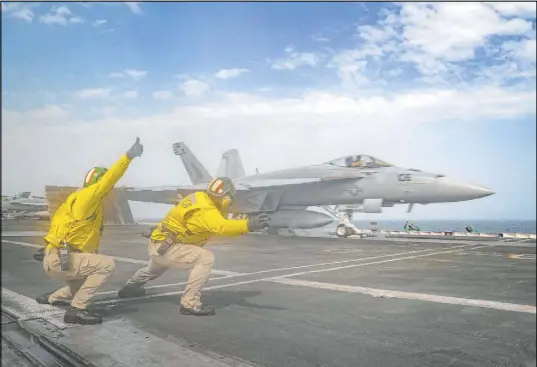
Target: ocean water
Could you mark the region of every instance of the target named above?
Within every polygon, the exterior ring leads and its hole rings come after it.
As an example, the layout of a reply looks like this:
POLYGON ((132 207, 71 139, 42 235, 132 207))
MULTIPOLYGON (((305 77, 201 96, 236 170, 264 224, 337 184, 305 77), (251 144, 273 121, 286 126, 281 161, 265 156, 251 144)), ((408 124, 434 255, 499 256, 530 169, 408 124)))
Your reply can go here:
MULTIPOLYGON (((464 226, 471 225, 474 232, 491 233, 504 233, 508 232, 525 233, 536 233, 536 226, 537 222, 534 220, 414 220, 409 222, 416 225, 423 231, 452 231, 465 232, 464 226)), ((353 221, 358 228, 375 228, 393 230, 403 230, 406 220, 378 220, 372 225, 370 221, 356 220, 353 221)))
MULTIPOLYGON (((467 224, 471 225, 475 232, 488 233, 537 233, 537 221, 533 220, 414 220, 409 222, 418 226, 423 231, 451 231, 464 232, 467 224)), ((376 228, 388 230, 402 230, 407 220, 377 220, 374 222, 362 220, 353 221, 358 228, 376 228)), ((161 218, 150 218, 142 220, 138 218, 137 222, 144 222, 157 223, 161 218)), ((325 232, 335 228, 337 224, 333 224, 313 231, 318 231, 325 232)))

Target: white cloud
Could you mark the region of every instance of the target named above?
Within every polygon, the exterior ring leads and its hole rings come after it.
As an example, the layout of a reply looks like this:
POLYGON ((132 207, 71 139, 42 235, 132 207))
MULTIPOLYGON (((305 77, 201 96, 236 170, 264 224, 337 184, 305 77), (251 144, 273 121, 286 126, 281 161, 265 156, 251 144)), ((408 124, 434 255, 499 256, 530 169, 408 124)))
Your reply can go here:
POLYGON ((537 11, 537 2, 510 2, 487 2, 486 4, 494 8, 496 11, 505 16, 515 16, 531 18, 535 19, 537 11))
POLYGON ((194 79, 192 79, 185 81, 180 87, 180 88, 184 93, 187 96, 201 96, 208 92, 210 89, 210 85, 202 81, 194 79))
POLYGON ((143 13, 140 6, 140 2, 125 2, 125 5, 130 9, 132 13, 137 14, 141 14, 143 13))
POLYGON ((69 19, 69 23, 83 23, 85 22, 83 18, 79 17, 73 17, 69 19))
POLYGON ((339 122, 372 121, 379 123, 400 124, 404 122, 424 123, 436 121, 463 120, 469 121, 481 118, 501 118, 535 114, 535 91, 513 92, 492 87, 485 87, 468 90, 434 89, 415 90, 390 96, 386 95, 359 97, 323 92, 309 92, 298 98, 290 98, 272 99, 254 95, 235 93, 228 93, 223 101, 206 104, 202 106, 192 106, 177 110, 188 111, 187 115, 198 114, 199 118, 220 120, 249 118, 265 118, 276 115, 280 124, 301 122, 305 124, 334 121, 327 116, 338 116, 339 122))
POLYGON ((129 77, 135 80, 139 80, 146 76, 148 72, 143 70, 127 69, 122 70, 124 71, 118 72, 113 72, 109 74, 109 77, 116 78, 118 78, 129 77))
MULTIPOLYGON (((380 85, 387 82, 380 77, 388 74, 387 70, 396 69, 408 71, 408 66, 413 66, 422 75, 413 82, 424 82, 435 85, 467 82, 484 75, 483 68, 505 68, 507 62, 525 63, 529 60, 534 62, 532 52, 534 43, 526 39, 534 39, 535 30, 531 22, 521 18, 513 18, 514 15, 530 16, 536 4, 520 3, 512 5, 507 3, 459 3, 430 2, 426 3, 398 3, 394 9, 380 13, 381 20, 373 25, 362 25, 357 28, 357 34, 362 41, 358 47, 337 51, 327 66, 337 68, 340 77, 345 85, 363 86, 373 81, 380 85), (484 65, 479 69, 471 69, 466 63, 475 61, 484 52, 489 58, 489 66, 484 65), (511 40, 503 48, 497 46, 498 41, 511 40), (512 58, 506 59, 501 50, 508 50, 512 58)), ((518 65, 519 73, 528 74, 534 66, 518 65)))
POLYGON ((156 100, 167 100, 172 98, 173 96, 173 92, 168 90, 162 90, 158 91, 155 91, 153 94, 153 98, 156 100))
POLYGON ((219 79, 227 79, 237 77, 249 71, 248 69, 234 68, 232 69, 225 69, 221 70, 216 73, 215 72, 215 77, 219 79))
POLYGON ((524 59, 529 61, 536 62, 536 57, 537 52, 536 43, 536 39, 527 39, 517 42, 507 42, 503 44, 504 49, 512 53, 515 58, 524 59))
POLYGON ((522 35, 532 29, 532 23, 519 19, 504 19, 490 7, 481 3, 470 3, 440 3, 432 5, 427 5, 416 3, 408 3, 403 5, 401 12, 401 19, 403 26, 404 45, 415 52, 450 61, 459 61, 474 58, 476 48, 484 45, 489 37, 503 35, 522 35))
POLYGON ((125 77, 125 74, 121 72, 113 72, 108 75, 108 76, 112 78, 121 78, 125 77))
POLYGON ((14 112, 14 113, 8 117, 12 117, 16 116, 21 118, 20 122, 25 122, 29 124, 39 124, 42 122, 52 122, 56 120, 62 119, 70 114, 67 108, 55 105, 47 105, 42 108, 23 113, 14 112))
POLYGON ((368 63, 364 58, 364 50, 344 50, 334 56, 328 65, 329 68, 337 68, 339 77, 340 77, 346 87, 354 85, 363 85, 369 82, 366 71, 368 63))
POLYGON ((314 53, 309 52, 301 53, 295 52, 293 48, 287 47, 284 51, 288 54, 287 58, 277 60, 272 63, 271 68, 278 70, 293 70, 300 67, 309 66, 315 66, 321 61, 320 56, 314 53))
POLYGON ((123 95, 124 98, 129 99, 136 99, 138 96, 138 92, 135 90, 129 90, 131 91, 126 91, 123 95))
POLYGON ((2 12, 8 14, 9 17, 14 18, 25 21, 31 23, 35 17, 35 13, 31 9, 31 7, 35 7, 37 4, 10 3, 2 2, 1 7, 2 12))
POLYGON ((106 88, 93 88, 89 89, 84 89, 76 91, 75 94, 78 98, 83 99, 105 98, 110 96, 111 90, 106 88))
POLYGON ((41 22, 50 25, 55 25, 53 24, 62 25, 72 24, 79 23, 83 23, 84 21, 82 17, 74 16, 70 9, 63 5, 61 6, 53 6, 50 12, 39 17, 41 22))
MULTIPOLYGON (((470 122, 491 119, 519 118, 536 115, 536 89, 521 90, 517 88, 508 89, 490 86, 481 86, 462 89, 441 88, 414 89, 404 92, 372 95, 355 97, 341 93, 331 93, 323 91, 312 91, 296 97, 280 98, 271 98, 260 95, 240 93, 226 93, 218 101, 194 103, 176 108, 165 115, 141 117, 136 120, 141 124, 151 124, 154 118, 165 124, 175 125, 176 116, 183 115, 182 121, 187 124, 233 122, 264 123, 268 120, 277 125, 301 123, 305 125, 320 123, 330 125, 336 121, 366 126, 372 122, 394 126, 408 126, 408 124, 438 123, 457 120, 470 122)), ((110 89, 86 89, 76 92, 82 98, 93 98, 110 96, 110 89)), ((157 91, 153 95, 170 96, 171 91, 157 91)), ((61 110, 48 106, 47 111, 52 112, 61 110)), ((129 95, 133 97, 135 91, 128 91, 129 95)), ((117 120, 117 124, 123 124, 122 120, 117 120)))
POLYGON ((131 69, 125 69, 123 72, 125 75, 133 79, 138 80, 146 76, 147 75, 147 71, 131 69))
POLYGON ((93 25, 94 27, 98 27, 107 23, 107 20, 100 19, 95 21, 94 20, 93 25))
POLYGON ((327 37, 326 37, 315 35, 317 36, 313 36, 312 39, 317 42, 328 42, 331 40, 327 37))

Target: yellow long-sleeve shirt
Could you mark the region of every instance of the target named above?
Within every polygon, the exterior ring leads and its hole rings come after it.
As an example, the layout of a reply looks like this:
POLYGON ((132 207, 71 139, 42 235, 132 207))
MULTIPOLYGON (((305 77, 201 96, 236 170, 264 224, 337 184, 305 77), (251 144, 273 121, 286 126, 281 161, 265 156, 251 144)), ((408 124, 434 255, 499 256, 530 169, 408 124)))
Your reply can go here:
POLYGON ((196 192, 181 200, 175 207, 170 210, 166 216, 152 233, 151 238, 157 241, 162 241, 166 239, 166 232, 170 231, 177 234, 176 241, 183 243, 192 244, 200 246, 204 246, 211 237, 215 235, 226 236, 237 236, 248 232, 248 220, 229 220, 224 217, 219 209, 205 192, 196 192))
POLYGON ((72 246, 84 252, 97 252, 100 239, 100 231, 103 221, 103 202, 106 195, 114 186, 124 174, 129 166, 131 161, 125 153, 102 177, 98 182, 90 186, 74 192, 63 202, 53 216, 48 234, 44 238, 49 246, 58 247, 63 239, 72 246))

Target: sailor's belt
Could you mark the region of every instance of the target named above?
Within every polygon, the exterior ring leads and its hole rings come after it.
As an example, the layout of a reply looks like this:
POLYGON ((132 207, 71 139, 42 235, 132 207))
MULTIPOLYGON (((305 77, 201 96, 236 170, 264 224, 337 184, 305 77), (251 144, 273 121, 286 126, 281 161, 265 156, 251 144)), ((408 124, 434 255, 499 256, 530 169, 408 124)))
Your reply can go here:
MULTIPOLYGON (((82 253, 84 252, 71 246, 69 246, 69 252, 74 253, 82 253)), ((60 248, 55 248, 55 250, 60 250, 60 248)))
MULTIPOLYGON (((155 244, 159 244, 164 243, 167 241, 165 240, 157 240, 151 239, 151 242, 155 244)), ((177 244, 181 242, 178 242, 174 241, 173 244, 177 244)))
MULTIPOLYGON (((82 253, 84 252, 80 250, 75 248, 70 245, 68 245, 69 247, 69 252, 72 253, 82 253)), ((50 251, 58 252, 59 254, 60 248, 61 247, 53 247, 50 251)))

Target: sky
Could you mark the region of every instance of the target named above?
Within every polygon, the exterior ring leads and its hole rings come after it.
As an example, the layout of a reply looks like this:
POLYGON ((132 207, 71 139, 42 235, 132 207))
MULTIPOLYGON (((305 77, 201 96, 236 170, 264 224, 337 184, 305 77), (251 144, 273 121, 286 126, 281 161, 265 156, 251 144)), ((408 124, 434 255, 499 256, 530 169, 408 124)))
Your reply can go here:
MULTIPOLYGON (((145 154, 134 161, 118 185, 141 186, 186 185, 191 183, 179 157, 173 155, 171 144, 183 140, 213 175, 224 150, 238 148, 247 174, 323 162, 351 154, 368 154, 398 166, 416 168, 491 188, 497 194, 469 202, 416 206, 409 215, 404 207, 385 208, 384 213, 367 217, 375 219, 536 219, 536 4, 527 2, 461 3, 101 3, 2 3, 2 194, 24 191, 43 195, 45 184, 80 186, 87 171, 95 165, 111 166, 140 136, 145 154)), ((170 207, 154 204, 130 203, 136 218, 163 216, 170 207)))

